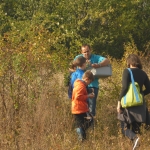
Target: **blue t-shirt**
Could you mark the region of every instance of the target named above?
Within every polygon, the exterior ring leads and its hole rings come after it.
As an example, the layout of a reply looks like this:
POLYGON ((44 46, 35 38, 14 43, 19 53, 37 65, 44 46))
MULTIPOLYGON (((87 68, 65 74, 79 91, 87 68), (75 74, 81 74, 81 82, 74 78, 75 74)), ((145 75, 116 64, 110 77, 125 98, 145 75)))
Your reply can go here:
MULTIPOLYGON (((98 63, 102 62, 105 58, 106 60, 106 58, 99 55, 91 54, 91 56, 89 60, 90 60, 91 64, 98 63)), ((94 87, 99 88, 99 85, 98 78, 97 79, 96 77, 92 83, 87 86, 89 87, 94 87)), ((83 56, 83 54, 79 54, 81 55, 77 55, 75 58, 75 59, 80 56, 83 56)))
POLYGON ((72 86, 74 87, 74 83, 76 79, 80 79, 81 80, 83 75, 85 71, 86 70, 84 70, 77 68, 75 72, 72 73, 71 77, 71 81, 70 81, 72 86))

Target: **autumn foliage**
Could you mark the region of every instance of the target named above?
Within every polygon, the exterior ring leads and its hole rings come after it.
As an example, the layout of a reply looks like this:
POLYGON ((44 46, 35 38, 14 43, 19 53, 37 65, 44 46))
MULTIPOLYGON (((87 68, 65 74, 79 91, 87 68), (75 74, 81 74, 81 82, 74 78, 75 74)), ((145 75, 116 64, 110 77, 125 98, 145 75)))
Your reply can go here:
MULTIPOLYGON (((149 1, 136 1, 132 0, 128 1, 97 1, 82 0, 70 1, 66 0, 62 1, 58 0, 40 0, 36 1, 26 0, 7 0, 1 1, 0 8, 0 28, 1 32, 0 37, 0 126, 0 149, 7 150, 62 150, 77 150, 81 149, 86 150, 94 149, 113 150, 126 150, 131 149, 131 142, 121 134, 118 120, 116 118, 116 106, 121 87, 121 78, 123 69, 126 67, 126 58, 130 53, 134 53, 138 54, 142 61, 144 71, 146 71, 150 79, 150 51, 149 53, 150 45, 149 39, 150 34, 149 25, 150 20, 148 16, 150 7, 149 1), (71 103, 67 96, 67 88, 64 83, 64 76, 68 71, 69 62, 80 52, 80 47, 82 43, 89 43, 92 47, 93 53, 100 54, 110 59, 112 65, 113 73, 112 77, 100 79, 100 90, 97 102, 97 113, 94 131, 92 128, 88 130, 87 140, 82 144, 78 142, 74 129, 70 107, 71 103)), ((145 130, 143 125, 141 128, 141 149, 150 149, 150 132, 145 130)), ((150 108, 150 95, 146 97, 147 106, 150 108)))

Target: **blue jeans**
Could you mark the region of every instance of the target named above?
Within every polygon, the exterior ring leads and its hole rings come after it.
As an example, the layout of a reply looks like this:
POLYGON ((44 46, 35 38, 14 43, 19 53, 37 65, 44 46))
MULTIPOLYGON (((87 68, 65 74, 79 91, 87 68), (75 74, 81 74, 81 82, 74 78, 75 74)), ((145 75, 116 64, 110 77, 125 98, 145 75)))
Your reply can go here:
POLYGON ((89 111, 94 117, 96 114, 96 101, 98 94, 99 89, 97 88, 93 88, 94 90, 95 97, 91 99, 92 98, 88 98, 88 101, 89 111))

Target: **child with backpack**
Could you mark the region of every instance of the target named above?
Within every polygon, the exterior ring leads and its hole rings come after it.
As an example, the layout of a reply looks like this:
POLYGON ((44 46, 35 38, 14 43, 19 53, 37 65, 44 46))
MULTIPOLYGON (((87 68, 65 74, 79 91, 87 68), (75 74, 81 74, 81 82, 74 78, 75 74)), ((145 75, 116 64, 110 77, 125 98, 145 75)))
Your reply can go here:
POLYGON ((79 57, 75 60, 74 61, 72 65, 75 69, 76 66, 76 70, 73 72, 72 73, 70 76, 70 80, 68 92, 68 96, 71 100, 72 96, 72 92, 74 85, 75 80, 78 79, 82 79, 82 77, 86 69, 86 58, 85 58, 82 56, 79 57))

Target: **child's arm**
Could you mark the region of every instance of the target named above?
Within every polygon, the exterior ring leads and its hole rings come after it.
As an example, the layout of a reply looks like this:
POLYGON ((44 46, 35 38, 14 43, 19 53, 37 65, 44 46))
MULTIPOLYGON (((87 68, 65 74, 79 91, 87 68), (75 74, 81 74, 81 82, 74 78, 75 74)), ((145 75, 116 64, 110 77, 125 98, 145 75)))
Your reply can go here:
POLYGON ((76 99, 81 100, 85 100, 86 102, 87 98, 94 98, 95 96, 95 94, 93 92, 89 94, 86 93, 87 94, 82 94, 85 93, 81 91, 81 90, 77 90, 79 91, 76 91, 76 99))

